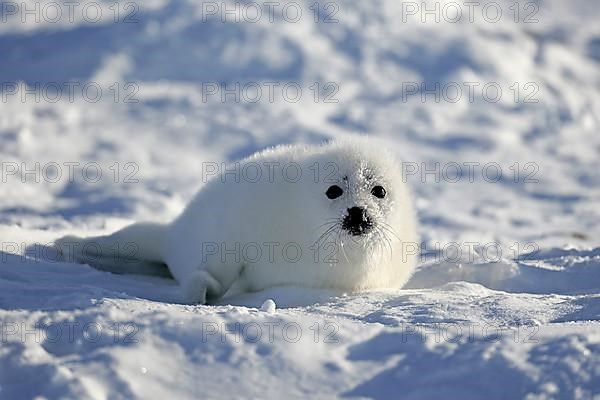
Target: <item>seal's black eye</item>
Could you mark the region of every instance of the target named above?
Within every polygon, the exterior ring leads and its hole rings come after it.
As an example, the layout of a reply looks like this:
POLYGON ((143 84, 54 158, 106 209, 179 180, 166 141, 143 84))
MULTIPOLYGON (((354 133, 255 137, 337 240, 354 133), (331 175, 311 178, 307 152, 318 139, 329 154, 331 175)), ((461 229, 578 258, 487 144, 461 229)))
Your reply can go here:
POLYGON ((371 194, 380 199, 384 198, 386 194, 386 190, 381 186, 376 186, 371 190, 371 194))
POLYGON ((329 187, 326 192, 326 196, 330 199, 334 199, 340 197, 343 193, 343 189, 336 185, 333 185, 329 187))

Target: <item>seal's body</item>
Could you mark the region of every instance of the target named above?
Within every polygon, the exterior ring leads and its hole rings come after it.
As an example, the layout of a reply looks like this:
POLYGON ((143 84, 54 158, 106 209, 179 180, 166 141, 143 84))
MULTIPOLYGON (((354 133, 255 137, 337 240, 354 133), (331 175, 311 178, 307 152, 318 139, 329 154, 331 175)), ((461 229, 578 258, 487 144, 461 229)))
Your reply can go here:
MULTIPOLYGON (((416 263, 417 244, 416 223, 408 188, 402 179, 400 166, 391 155, 368 139, 347 139, 318 146, 281 146, 263 151, 223 169, 207 182, 178 218, 169 224, 134 224, 110 236, 82 239, 67 237, 60 240, 59 245, 69 242, 94 243, 93 249, 120 248, 133 244, 136 251, 130 252, 129 259, 151 263, 164 262, 183 289, 183 302, 204 303, 207 298, 218 298, 225 294, 234 282, 241 290, 254 291, 274 286, 285 285, 358 291, 368 289, 401 287, 409 278, 416 263)), ((75 251, 75 259, 85 258, 85 251, 75 251)))

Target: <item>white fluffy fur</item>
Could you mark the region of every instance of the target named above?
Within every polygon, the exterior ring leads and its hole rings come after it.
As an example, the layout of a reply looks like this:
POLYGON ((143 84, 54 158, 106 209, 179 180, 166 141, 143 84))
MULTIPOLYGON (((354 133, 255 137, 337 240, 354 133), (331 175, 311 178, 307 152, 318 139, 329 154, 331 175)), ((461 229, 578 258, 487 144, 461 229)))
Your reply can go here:
MULTIPOLYGON (((265 150, 240 161, 237 167, 241 173, 216 176, 203 187, 178 218, 169 224, 134 224, 110 236, 86 239, 82 242, 93 242, 103 249, 119 243, 135 242, 138 248, 134 259, 151 262, 164 262, 182 288, 183 301, 189 303, 204 303, 207 297, 216 298, 225 294, 233 284, 243 290, 254 291, 274 286, 288 285, 358 291, 368 289, 401 287, 409 278, 415 266, 414 246, 417 242, 416 223, 409 191, 402 179, 400 165, 382 146, 367 138, 351 138, 317 146, 281 146, 265 150), (352 206, 364 207, 373 220, 373 230, 363 236, 351 236, 341 229, 341 220, 352 206), (334 183, 345 189, 342 196, 331 201, 324 193, 334 183), (377 185, 383 186, 388 193, 382 200, 373 196, 370 190, 377 185), (262 174, 259 180, 254 179, 258 166, 262 174), (294 263, 298 247, 303 254, 294 263), (301 170, 301 177, 295 181, 297 170, 301 170), (249 172, 246 180, 241 171, 249 172), (405 246, 413 246, 408 254, 405 246), (331 227, 330 234, 321 237, 331 227)), ((69 237, 60 240, 59 245, 68 241, 83 240, 69 237)))

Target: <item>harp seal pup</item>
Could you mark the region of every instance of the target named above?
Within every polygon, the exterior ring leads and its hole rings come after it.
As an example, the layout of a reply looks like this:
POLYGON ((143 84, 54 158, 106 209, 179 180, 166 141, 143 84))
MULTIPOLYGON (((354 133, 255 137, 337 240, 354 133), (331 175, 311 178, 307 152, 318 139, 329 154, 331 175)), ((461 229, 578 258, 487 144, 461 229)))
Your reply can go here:
POLYGON ((208 300, 220 298, 235 284, 242 291, 255 291, 274 286, 293 286, 351 291, 402 287, 412 274, 418 257, 416 221, 409 189, 403 180, 399 161, 379 142, 369 137, 351 137, 313 146, 298 145, 269 148, 223 168, 205 168, 214 174, 195 196, 179 216, 168 224, 136 223, 110 235, 83 239, 72 236, 63 237, 56 242, 62 253, 77 261, 104 267, 112 272, 128 272, 132 264, 141 269, 164 263, 181 288, 182 302, 204 304, 208 300))

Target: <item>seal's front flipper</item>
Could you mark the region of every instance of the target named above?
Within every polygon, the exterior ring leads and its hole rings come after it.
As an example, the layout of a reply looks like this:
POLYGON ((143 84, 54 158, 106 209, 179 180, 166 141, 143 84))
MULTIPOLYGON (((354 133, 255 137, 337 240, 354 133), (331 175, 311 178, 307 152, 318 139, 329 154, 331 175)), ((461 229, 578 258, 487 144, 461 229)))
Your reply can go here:
POLYGON ((205 304, 208 297, 219 297, 222 293, 222 286, 209 272, 202 270, 193 272, 189 277, 188 276, 182 284, 182 302, 189 304, 205 304))

